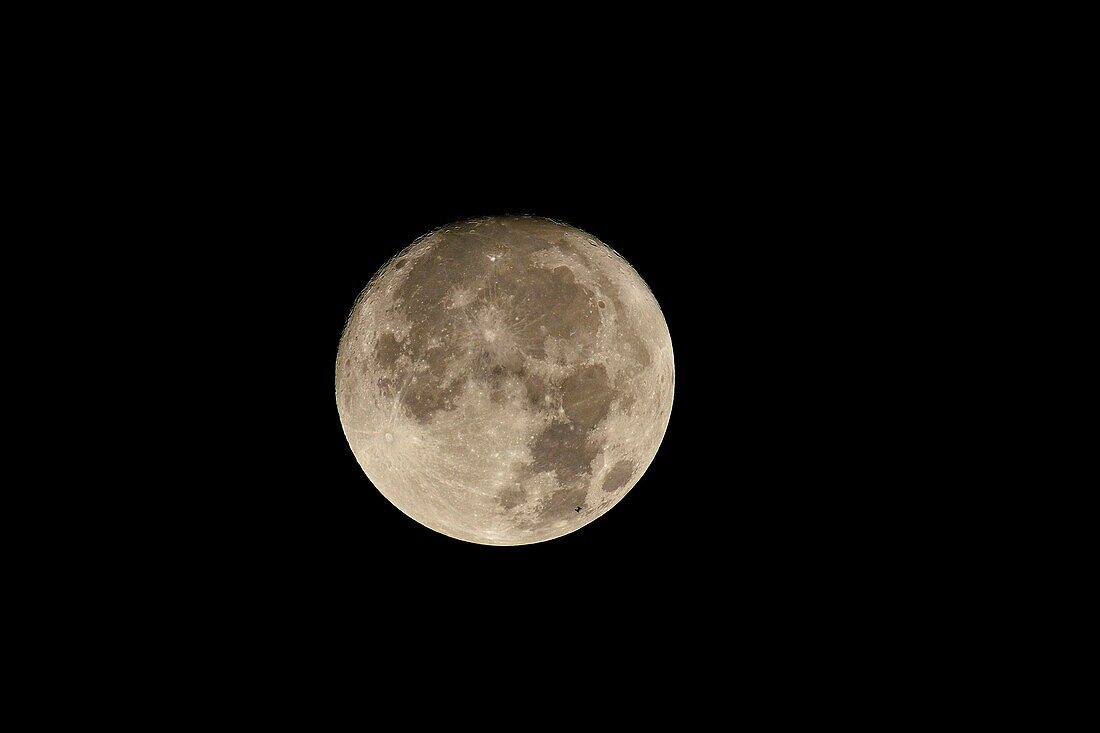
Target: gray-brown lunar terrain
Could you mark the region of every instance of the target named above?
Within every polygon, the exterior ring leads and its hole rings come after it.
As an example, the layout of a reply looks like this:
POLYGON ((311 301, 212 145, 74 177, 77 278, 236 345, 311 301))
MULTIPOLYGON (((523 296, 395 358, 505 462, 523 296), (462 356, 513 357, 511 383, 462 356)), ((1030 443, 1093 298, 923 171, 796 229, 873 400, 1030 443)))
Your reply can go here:
POLYGON ((336 371, 336 398, 344 432, 359 463, 375 486, 401 511, 431 529, 461 540, 490 545, 520 545, 552 539, 576 530, 608 511, 634 486, 654 458, 668 424, 674 393, 674 357, 669 332, 657 301, 639 275, 617 253, 581 230, 550 220, 531 217, 492 217, 454 223, 424 236, 382 267, 356 301, 340 343, 336 371))

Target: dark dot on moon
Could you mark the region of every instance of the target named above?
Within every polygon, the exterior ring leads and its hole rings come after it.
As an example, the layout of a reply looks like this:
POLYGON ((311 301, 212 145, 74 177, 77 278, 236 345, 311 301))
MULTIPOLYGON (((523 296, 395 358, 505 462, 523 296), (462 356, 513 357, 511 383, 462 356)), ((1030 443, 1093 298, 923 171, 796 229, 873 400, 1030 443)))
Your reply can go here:
POLYGON ((539 505, 537 512, 539 519, 546 523, 571 516, 574 512, 574 506, 583 505, 586 498, 586 489, 564 489, 556 491, 552 494, 539 505))
POLYGON ((601 300, 597 304, 600 309, 604 309, 606 306, 605 302, 601 300))

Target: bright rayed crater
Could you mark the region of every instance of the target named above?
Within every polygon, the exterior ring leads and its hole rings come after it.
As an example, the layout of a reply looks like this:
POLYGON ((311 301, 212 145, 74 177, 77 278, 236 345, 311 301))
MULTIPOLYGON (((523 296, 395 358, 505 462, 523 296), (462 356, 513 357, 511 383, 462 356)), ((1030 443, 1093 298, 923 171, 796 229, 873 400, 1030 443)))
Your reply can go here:
POLYGON ((661 309, 645 282, 619 255, 586 232, 546 219, 527 217, 492 217, 454 223, 424 236, 382 267, 354 305, 340 343, 336 373, 337 405, 348 443, 370 480, 399 510, 431 529, 461 540, 490 545, 517 545, 546 541, 576 530, 608 511, 634 486, 654 458, 669 421, 674 389, 673 348, 661 309))

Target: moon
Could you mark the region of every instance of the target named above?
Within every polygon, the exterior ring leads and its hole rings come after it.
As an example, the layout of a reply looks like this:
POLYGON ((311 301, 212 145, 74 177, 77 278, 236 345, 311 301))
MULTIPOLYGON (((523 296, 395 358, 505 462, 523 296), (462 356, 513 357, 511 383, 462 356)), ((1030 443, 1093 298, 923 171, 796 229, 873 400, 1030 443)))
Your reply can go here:
POLYGON ((379 270, 356 300, 339 343, 335 380, 338 411, 350 448, 371 482, 396 507, 422 525, 456 539, 487 545, 523 545, 554 539, 583 527, 615 506, 638 481, 653 460, 667 428, 673 402, 675 370, 671 337, 659 304, 641 277, 619 254, 586 232, 551 219, 507 216, 472 219, 447 225, 418 239, 379 270))

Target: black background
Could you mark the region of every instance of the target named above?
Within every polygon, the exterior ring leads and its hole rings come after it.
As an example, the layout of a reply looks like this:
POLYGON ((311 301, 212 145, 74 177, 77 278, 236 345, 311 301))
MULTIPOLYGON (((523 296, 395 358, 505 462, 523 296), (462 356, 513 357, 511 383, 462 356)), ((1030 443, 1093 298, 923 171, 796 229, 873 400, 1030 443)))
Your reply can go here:
POLYGON ((710 203, 689 192, 716 184, 683 178, 689 172, 623 157, 537 155, 518 145, 502 151, 473 151, 424 165, 409 163, 404 176, 389 176, 359 190, 337 190, 322 183, 307 199, 309 226, 317 226, 315 241, 286 265, 298 284, 286 304, 287 319, 302 340, 286 358, 299 377, 280 423, 299 422, 288 430, 296 437, 273 457, 294 467, 282 480, 294 482, 276 493, 297 529, 284 539, 287 551, 308 557, 311 575, 332 579, 377 573, 425 590, 460 579, 525 586, 535 594, 627 584, 657 588, 681 575, 686 564, 713 563, 715 549, 735 539, 737 518, 727 515, 735 488, 737 443, 744 438, 735 418, 746 395, 736 384, 745 325, 730 321, 739 276, 730 266, 735 231, 715 227, 723 217, 710 203), (336 346, 353 301, 376 270, 399 250, 433 228, 465 217, 507 213, 544 215, 584 229, 618 250, 646 280, 664 309, 678 362, 675 404, 665 442, 643 479, 614 510, 589 526, 555 541, 520 547, 487 547, 457 541, 422 527, 396 509, 369 483, 347 445, 335 407, 333 380, 336 346))
MULTIPOLYGON (((240 51, 239 64, 213 62, 197 77, 203 45, 191 42, 145 84, 121 91, 132 115, 97 97, 70 118, 98 117, 134 160, 120 167, 114 147, 90 138, 98 157, 85 171, 88 188, 102 190, 108 172, 126 178, 125 194, 113 193, 104 226, 83 228, 108 241, 125 224, 147 257, 121 310, 151 315, 152 324, 127 330, 143 353, 133 367, 154 376, 137 427, 148 439, 144 484, 110 505, 119 527, 91 521, 94 543, 118 547, 110 561, 86 558, 93 581, 119 568, 135 600, 122 607, 95 585, 72 609, 106 598, 110 614, 184 646, 208 644, 203 676, 232 654, 301 676, 328 672, 352 685, 379 668, 375 653, 397 641, 407 675, 381 667, 399 685, 418 689, 435 675, 461 679, 471 662, 486 662, 498 678, 527 662, 572 661, 569 678, 593 686, 638 676, 661 681, 728 663, 753 680, 807 676, 812 687, 832 678, 858 638, 872 679, 899 637, 919 646, 954 609, 919 591, 942 581, 934 564, 956 509, 951 484, 943 456, 966 450, 918 401, 936 396, 926 385, 956 365, 923 345, 929 330, 914 319, 947 290, 938 277, 911 283, 908 271, 953 272, 951 227, 924 223, 968 199, 953 193, 935 132, 953 128, 955 114, 923 116, 900 72, 859 53, 831 66, 840 48, 796 56, 781 44, 742 44, 756 27, 696 43, 694 19, 681 49, 659 49, 662 33, 639 38, 648 48, 594 60, 603 39, 568 34, 539 47, 509 35, 554 68, 500 79, 512 59, 497 43, 458 35, 456 41, 488 50, 484 72, 450 67, 446 58, 414 76, 417 46, 362 56, 374 38, 336 42, 327 26, 308 50, 300 32, 269 37, 282 54, 240 51), (344 440, 334 402, 335 357, 340 333, 355 297, 382 263, 421 234, 459 218, 503 213, 546 215, 581 227, 618 250, 648 282, 665 312, 676 354, 676 397, 666 438, 648 471, 619 505, 584 529, 548 543, 516 548, 483 547, 446 538, 407 519, 371 486, 344 440), (662 652, 714 657, 702 666, 666 664, 662 652), (642 656, 662 665, 602 673, 607 659, 630 666, 642 656), (573 74, 559 73, 563 56, 578 62, 573 74), (166 328, 169 308, 183 316, 166 328)), ((563 684, 549 703, 560 709, 575 693, 563 684)), ((726 679, 718 673, 715 699, 728 711, 726 679)), ((977 561, 957 575, 960 586, 983 571, 977 561)), ((87 502, 102 502, 96 486, 80 486, 87 502)))
POLYGON ((817 278, 822 236, 801 222, 814 218, 759 169, 740 168, 709 140, 704 148, 648 151, 642 135, 611 146, 599 141, 548 149, 513 140, 500 148, 461 148, 408 158, 385 156, 344 167, 336 162, 293 169, 289 196, 273 195, 265 214, 278 219, 252 276, 265 294, 245 322, 270 360, 254 423, 261 436, 246 488, 266 551, 286 562, 277 568, 320 592, 357 595, 367 586, 391 583, 411 594, 472 593, 478 588, 552 598, 625 594, 663 604, 671 595, 721 593, 741 581, 771 583, 776 569, 805 574, 821 556, 821 539, 835 553, 847 538, 822 529, 824 507, 831 516, 844 501, 831 447, 844 417, 831 411, 832 390, 820 391, 840 342, 838 327, 818 334, 815 320, 828 308, 806 290, 805 278, 817 278), (579 531, 553 541, 522 547, 485 547, 454 540, 422 527, 389 504, 364 475, 345 441, 335 406, 333 378, 337 343, 354 299, 380 265, 420 235, 459 218, 506 212, 553 217, 586 230, 619 251, 649 284, 663 309, 672 336, 677 373, 674 407, 665 440, 647 473, 615 509, 579 531))
POLYGON ((879 244, 893 194, 876 188, 878 158, 857 160, 819 125, 811 136, 791 118, 767 113, 747 122, 724 117, 721 106, 615 114, 559 105, 562 118, 537 105, 480 115, 472 124, 442 124, 468 107, 460 100, 424 111, 412 105, 382 126, 334 107, 294 132, 242 129, 218 179, 203 195, 205 209, 227 214, 202 261, 218 262, 211 288, 233 302, 209 351, 235 367, 226 403, 236 407, 223 421, 225 471, 207 491, 218 511, 201 526, 216 526, 218 576, 232 591, 278 603, 313 620, 330 617, 339 629, 361 614, 380 612, 396 624, 444 609, 473 620, 549 624, 562 639, 586 632, 588 618, 628 616, 664 626, 666 617, 689 634, 700 614, 707 630, 748 597, 751 616, 763 623, 802 618, 808 604, 826 604, 887 579, 905 556, 883 550, 904 527, 911 469, 889 461, 893 436, 885 426, 895 386, 881 381, 899 355, 884 344, 891 325, 880 294, 896 282, 897 264, 879 244), (578 532, 528 547, 486 547, 454 540, 422 527, 391 505, 369 482, 346 444, 334 401, 335 356, 342 329, 356 296, 383 262, 432 228, 467 217, 508 213, 546 216, 580 227, 619 251, 649 284, 665 314, 676 353, 676 393, 669 428, 655 459, 641 480, 614 509, 578 532))

